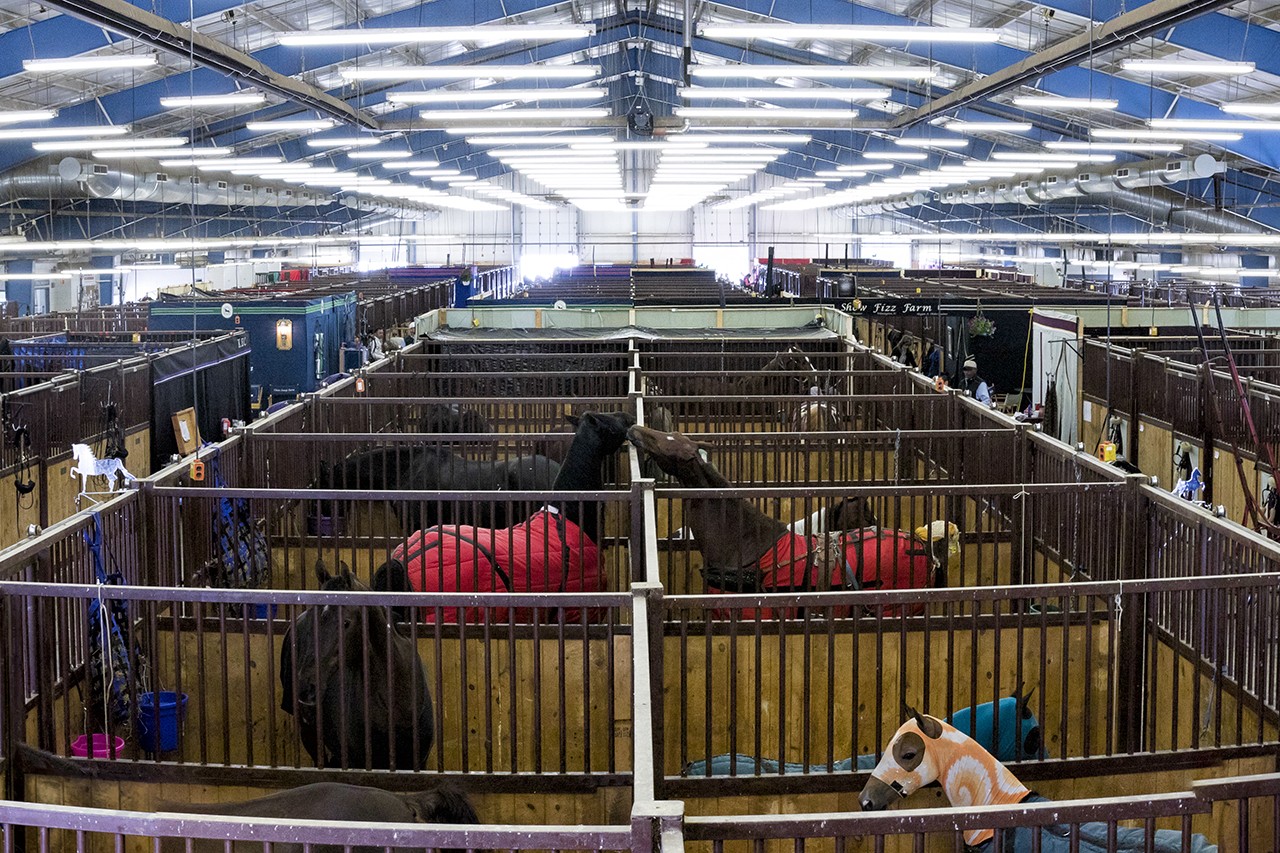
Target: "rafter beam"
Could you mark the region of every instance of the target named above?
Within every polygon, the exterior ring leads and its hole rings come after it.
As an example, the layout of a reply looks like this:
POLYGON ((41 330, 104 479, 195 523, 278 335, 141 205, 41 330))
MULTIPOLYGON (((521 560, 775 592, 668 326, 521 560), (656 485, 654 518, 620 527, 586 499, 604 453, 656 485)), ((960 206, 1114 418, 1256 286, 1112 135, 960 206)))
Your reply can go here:
POLYGON ((910 127, 937 115, 969 105, 1011 88, 1030 83, 1048 74, 1073 66, 1102 52, 1118 48, 1217 9, 1232 5, 1236 0, 1154 0, 1118 17, 1099 27, 1063 41, 945 95, 931 100, 917 108, 902 113, 892 122, 895 128, 910 127))
POLYGON ((307 83, 278 73, 252 57, 219 41, 121 0, 44 0, 46 5, 91 24, 133 39, 225 74, 251 83, 261 89, 272 92, 303 107, 348 124, 376 128, 376 121, 344 102, 307 83))

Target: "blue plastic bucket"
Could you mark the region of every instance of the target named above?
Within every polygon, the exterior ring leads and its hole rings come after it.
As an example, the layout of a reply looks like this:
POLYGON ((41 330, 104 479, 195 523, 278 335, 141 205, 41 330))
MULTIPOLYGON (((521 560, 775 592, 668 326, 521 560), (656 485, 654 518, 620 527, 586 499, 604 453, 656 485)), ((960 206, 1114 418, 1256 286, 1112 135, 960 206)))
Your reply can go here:
POLYGON ((163 691, 156 693, 144 693, 139 696, 138 703, 137 732, 139 745, 147 752, 163 752, 178 749, 180 727, 185 715, 187 695, 169 691, 163 691))

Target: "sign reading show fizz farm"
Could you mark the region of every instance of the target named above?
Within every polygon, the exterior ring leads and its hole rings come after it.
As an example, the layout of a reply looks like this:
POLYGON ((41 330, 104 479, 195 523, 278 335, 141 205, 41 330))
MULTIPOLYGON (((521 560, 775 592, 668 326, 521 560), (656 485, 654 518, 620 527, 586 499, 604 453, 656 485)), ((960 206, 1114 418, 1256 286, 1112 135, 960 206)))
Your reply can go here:
POLYGON ((851 315, 868 316, 893 316, 936 315, 940 313, 940 304, 938 300, 910 300, 887 298, 875 298, 873 299, 854 299, 839 306, 841 310, 851 315))

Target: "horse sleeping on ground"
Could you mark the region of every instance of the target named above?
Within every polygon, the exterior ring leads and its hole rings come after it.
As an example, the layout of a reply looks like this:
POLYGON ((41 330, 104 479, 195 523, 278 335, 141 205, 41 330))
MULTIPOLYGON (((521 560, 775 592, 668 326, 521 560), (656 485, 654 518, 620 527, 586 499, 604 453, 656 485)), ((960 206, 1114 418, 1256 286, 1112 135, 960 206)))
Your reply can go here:
MULTIPOLYGON (((161 805, 160 811, 213 815, 361 822, 472 825, 481 822, 464 791, 449 783, 438 783, 423 791, 398 793, 357 785, 321 781, 246 801, 226 803, 177 803, 161 805)), ((270 846, 274 853, 349 853, 383 853, 389 848, 364 846, 314 845, 306 849, 302 843, 274 842, 270 846)), ((228 853, 225 841, 192 838, 189 850, 186 838, 165 838, 160 847, 161 853, 228 853)), ((262 853, 263 843, 258 841, 242 841, 231 844, 230 853, 262 853)), ((393 853, 409 853, 423 849, 392 847, 393 853)), ((463 853, 462 848, 441 848, 441 853, 463 853)))
MULTIPOLYGON (((155 808, 159 812, 293 819, 399 823, 471 825, 481 823, 474 807, 464 792, 451 783, 439 781, 420 791, 392 792, 360 785, 320 782, 300 786, 246 801, 217 803, 161 802, 155 808)), ((101 770, 96 763, 68 759, 19 743, 16 756, 26 774, 52 776, 70 779, 99 779, 114 781, 112 772, 101 770)), ((263 853, 263 844, 259 841, 234 842, 229 849, 224 840, 174 837, 161 839, 160 853, 187 853, 189 840, 191 853, 263 853)), ((303 853, 303 844, 272 842, 272 853, 303 853)), ((344 848, 336 845, 312 845, 311 853, 344 853, 344 848)), ((350 853, 380 853, 388 848, 357 846, 349 848, 350 853)), ((460 849, 443 848, 442 853, 463 853, 460 849)), ((396 853, 409 853, 409 849, 392 847, 396 853)))
MULTIPOLYGON (((304 747, 315 762, 324 766, 379 769, 419 769, 424 766, 434 741, 434 714, 425 671, 415 643, 399 633, 383 607, 329 604, 306 610, 284 636, 280 654, 281 710, 293 715, 304 747)), ((315 567, 322 591, 369 591, 344 566, 338 575, 330 575, 319 561, 315 567)))
MULTIPOLYGON (((373 587, 380 590, 435 592, 603 592, 605 587, 598 551, 599 532, 596 505, 573 500, 551 501, 520 524, 504 529, 464 525, 438 525, 413 533, 374 574, 373 587)), ((625 412, 605 414, 588 412, 573 420, 576 430, 563 466, 550 490, 557 491, 599 491, 603 488, 602 463, 625 443, 627 430, 636 420, 625 412)), ((428 606, 421 615, 426 622, 481 622, 486 615, 482 608, 444 608, 439 616, 428 606)), ((505 621, 511 614, 499 609, 488 614, 494 621, 505 621)), ((517 621, 530 621, 533 614, 519 610, 513 615, 517 621)), ((575 621, 582 614, 566 610, 565 621, 575 621)))
MULTIPOLYGON (((898 729, 858 798, 863 811, 878 811, 932 782, 940 782, 951 806, 967 808, 1048 801, 1025 787, 1012 772, 967 734, 942 720, 907 709, 910 718, 898 729)), ((1078 825, 1078 846, 1073 842, 1071 825, 1003 830, 998 844, 993 829, 968 830, 963 834, 968 849, 988 853, 1101 853, 1107 851, 1154 851, 1158 853, 1178 853, 1188 848, 1193 853, 1214 853, 1218 849, 1201 835, 1192 835, 1185 849, 1183 833, 1172 830, 1155 830, 1153 838, 1145 830, 1117 827, 1114 847, 1108 840, 1110 829, 1105 823, 1085 823, 1078 825)))
MULTIPOLYGON (((944 521, 921 527, 922 536, 874 527, 821 535, 796 533, 780 521, 768 516, 744 498, 689 498, 682 500, 684 518, 704 559, 702 571, 709 593, 726 592, 755 593, 836 590, 920 588, 945 585, 944 569, 956 528, 944 521)), ((727 489, 732 485, 709 461, 706 447, 677 432, 663 432, 636 425, 627 432, 630 440, 645 456, 686 487, 698 489, 727 489)), ((923 613, 923 605, 889 606, 883 608, 884 615, 923 613)), ((850 607, 832 607, 834 616, 854 615, 850 607)), ((756 611, 745 610, 742 618, 752 618, 756 611)), ((775 614, 762 609, 765 618, 775 614)))

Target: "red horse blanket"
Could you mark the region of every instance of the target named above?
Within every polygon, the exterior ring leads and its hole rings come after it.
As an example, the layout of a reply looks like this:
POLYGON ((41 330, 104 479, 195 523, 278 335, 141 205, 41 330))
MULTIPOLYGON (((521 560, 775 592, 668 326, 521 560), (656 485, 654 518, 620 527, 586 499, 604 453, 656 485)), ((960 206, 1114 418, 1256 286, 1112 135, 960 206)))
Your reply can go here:
MULTIPOLYGON (((703 569, 709 593, 730 592, 780 592, 869 589, 914 589, 930 587, 934 571, 934 560, 925 543, 909 532, 866 528, 813 538, 789 531, 753 566, 727 572, 711 568, 703 569)), ((909 606, 887 605, 882 608, 884 616, 917 615, 923 612, 923 605, 914 604, 909 606)), ((791 612, 779 613, 764 607, 759 613, 762 619, 793 616, 791 612)), ((853 607, 833 608, 833 617, 853 616, 853 607)), ((743 610, 743 618, 755 618, 756 610, 743 610)))
MULTIPOLYGON (((406 567, 412 588, 425 592, 601 592, 605 590, 597 546, 576 525, 555 511, 541 510, 519 525, 504 529, 481 528, 468 525, 442 525, 416 532, 391 555, 406 567)), ((443 608, 441 622, 483 623, 483 608, 467 607, 459 618, 458 608, 443 608)), ((533 620, 532 608, 516 608, 514 620, 527 623, 533 620)), ((505 621, 511 617, 506 609, 491 610, 490 621, 505 621)), ((423 607, 423 621, 436 622, 438 610, 423 607)), ((580 610, 565 610, 566 622, 580 620, 580 610)), ((555 614, 544 610, 539 617, 542 622, 555 619, 555 614)), ((587 618, 595 622, 600 615, 590 611, 587 618)))

